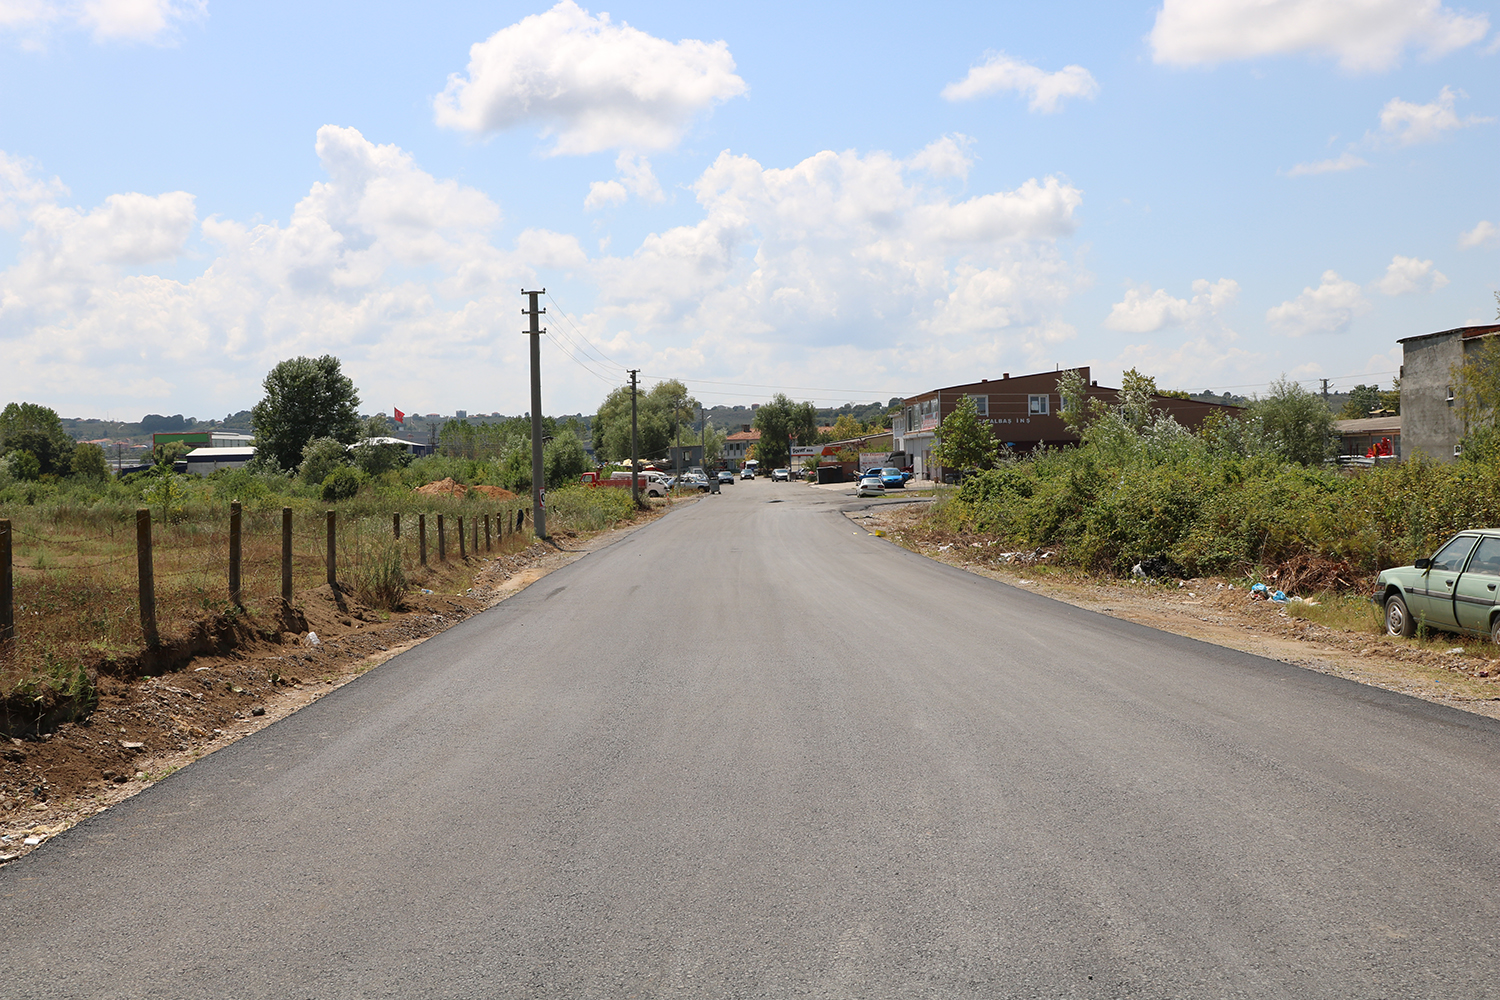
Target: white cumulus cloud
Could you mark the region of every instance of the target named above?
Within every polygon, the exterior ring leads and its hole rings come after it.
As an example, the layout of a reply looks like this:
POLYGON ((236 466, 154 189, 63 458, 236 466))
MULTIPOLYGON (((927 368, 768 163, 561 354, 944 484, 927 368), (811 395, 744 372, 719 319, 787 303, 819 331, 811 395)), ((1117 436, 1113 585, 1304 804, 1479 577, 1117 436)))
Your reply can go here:
POLYGON ((1428 104, 1418 104, 1393 98, 1381 109, 1378 139, 1403 146, 1436 141, 1446 132, 1494 121, 1494 119, 1479 116, 1459 117, 1455 110, 1456 93, 1445 85, 1435 101, 1428 104))
POLYGON ((696 116, 746 90, 725 42, 686 40, 672 43, 610 19, 608 13, 594 17, 570 0, 564 0, 549 11, 527 17, 472 46, 466 75, 453 74, 434 104, 438 125, 478 133, 495 132, 528 123, 540 123, 543 135, 554 137, 551 154, 585 154, 609 149, 654 150, 673 148, 696 116))
POLYGON ((1056 72, 1049 73, 1033 65, 1012 58, 1003 53, 989 53, 984 63, 971 68, 964 80, 946 85, 940 95, 949 101, 968 100, 1004 91, 1015 91, 1029 97, 1029 109, 1036 112, 1053 113, 1061 110, 1062 102, 1068 98, 1093 98, 1099 91, 1098 83, 1087 70, 1077 65, 1069 65, 1056 72))
POLYGON ((1390 296, 1432 292, 1449 284, 1449 279, 1435 268, 1433 261, 1395 255, 1387 268, 1387 272, 1376 284, 1376 288, 1383 294, 1390 296))
POLYGON ((1408 48, 1433 58, 1482 40, 1489 28, 1488 16, 1463 13, 1447 7, 1439 0, 1165 0, 1150 35, 1154 60, 1161 64, 1189 66, 1300 52, 1331 55, 1348 71, 1379 71, 1395 66, 1408 48))
POLYGON ((88 30, 96 40, 157 41, 168 39, 181 24, 205 16, 207 0, 0 0, 0 28, 22 31, 59 27, 74 27, 88 30))
POLYGON ((967 151, 973 143, 972 137, 959 133, 954 133, 933 141, 907 161, 910 168, 923 171, 934 177, 966 179, 974 161, 967 151))
POLYGON ((1470 249, 1500 245, 1500 228, 1487 220, 1482 220, 1472 229, 1460 234, 1459 247, 1466 249, 1470 249))
POLYGON ((1157 331, 1165 327, 1201 322, 1212 317, 1238 297, 1239 284, 1230 278, 1211 283, 1204 279, 1196 279, 1192 285, 1192 299, 1175 298, 1163 289, 1153 289, 1148 285, 1128 289, 1121 302, 1114 304, 1103 325, 1110 329, 1137 334, 1157 331))
POLYGON ((1342 278, 1332 269, 1322 275, 1321 284, 1316 288, 1306 287, 1297 298, 1283 303, 1268 310, 1266 319, 1269 324, 1292 336, 1299 336, 1314 332, 1342 332, 1348 329, 1354 318, 1371 311, 1360 284, 1342 278))
POLYGON ((1339 158, 1295 165, 1286 172, 1287 176, 1303 176, 1345 171, 1362 167, 1368 166, 1368 162, 1349 151, 1345 151, 1339 158))

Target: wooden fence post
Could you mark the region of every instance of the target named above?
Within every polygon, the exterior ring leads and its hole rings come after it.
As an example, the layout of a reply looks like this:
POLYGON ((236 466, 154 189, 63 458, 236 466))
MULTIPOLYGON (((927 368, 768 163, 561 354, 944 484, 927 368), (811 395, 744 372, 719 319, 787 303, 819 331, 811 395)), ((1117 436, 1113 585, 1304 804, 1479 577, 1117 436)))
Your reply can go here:
POLYGON ((523 508, 517 511, 517 523, 516 530, 519 532, 525 529, 525 509, 523 508))
POLYGON ((151 513, 148 507, 137 510, 136 521, 137 533, 138 582, 141 624, 147 648, 156 648, 159 644, 154 596, 154 575, 153 571, 151 513))
POLYGON ((282 548, 281 571, 281 596, 284 603, 290 605, 293 593, 292 574, 292 508, 285 506, 282 510, 282 548))
POLYGON ((393 515, 393 534, 394 538, 399 540, 401 536, 401 516, 400 512, 395 512, 393 515))
POLYGON ((242 507, 240 501, 231 501, 230 511, 229 565, 228 580, 230 600, 235 607, 243 609, 241 581, 242 531, 242 507))
POLYGON ((472 540, 471 549, 477 558, 479 551, 478 535, 479 523, 477 514, 472 520, 472 540))
POLYGON ((490 551, 492 547, 491 540, 491 526, 490 513, 484 514, 485 544, 485 551, 490 551))
POLYGON ((337 587, 336 558, 336 510, 327 510, 326 515, 327 553, 326 557, 327 567, 327 583, 332 587, 337 587))
POLYGON ((446 543, 444 514, 437 514, 437 523, 438 559, 441 562, 446 561, 446 543))
POLYGON ((465 529, 463 516, 459 516, 457 520, 459 549, 460 551, 460 560, 467 559, 465 529))
POLYGON ((427 538, 425 524, 425 514, 419 514, 419 547, 420 563, 423 567, 427 566, 427 538))
POLYGON ((0 520, 0 644, 15 638, 13 603, 13 571, 12 567, 13 551, 12 533, 10 519, 0 520))

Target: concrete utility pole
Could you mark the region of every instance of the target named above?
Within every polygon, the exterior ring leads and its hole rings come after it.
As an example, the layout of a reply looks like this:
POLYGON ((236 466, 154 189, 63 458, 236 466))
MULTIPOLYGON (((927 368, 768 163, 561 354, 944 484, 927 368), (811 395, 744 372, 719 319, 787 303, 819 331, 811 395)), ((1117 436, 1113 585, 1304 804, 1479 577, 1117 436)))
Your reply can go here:
POLYGON ((1321 379, 1322 385, 1322 394, 1326 406, 1328 401, 1329 391, 1329 379, 1325 378, 1321 379))
POLYGON ((547 537, 545 523, 545 504, 540 364, 540 335, 545 332, 539 325, 539 317, 546 312, 538 306, 538 296, 547 290, 529 291, 523 289, 522 294, 529 297, 529 309, 523 309, 523 315, 530 316, 530 360, 531 390, 533 535, 542 540, 547 537))
POLYGON ((640 466, 638 454, 637 409, 637 398, 638 386, 637 379, 639 370, 629 370, 631 385, 631 466, 632 480, 631 491, 633 504, 639 505, 639 482, 640 466))

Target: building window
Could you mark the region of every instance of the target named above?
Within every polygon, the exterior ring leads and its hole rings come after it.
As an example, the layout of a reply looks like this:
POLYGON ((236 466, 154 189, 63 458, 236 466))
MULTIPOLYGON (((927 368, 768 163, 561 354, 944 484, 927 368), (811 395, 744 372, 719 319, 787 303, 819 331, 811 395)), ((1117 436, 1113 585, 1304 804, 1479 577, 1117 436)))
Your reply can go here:
POLYGON ((1044 393, 1037 395, 1029 395, 1028 400, 1028 412, 1032 415, 1045 415, 1049 414, 1049 403, 1050 397, 1044 393))
POLYGON ((1449 406, 1453 406, 1455 399, 1454 387, 1450 386, 1447 389, 1446 401, 1449 406))
POLYGON ((1453 456, 1456 458, 1461 457, 1462 453, 1462 444, 1455 444, 1453 450, 1453 456))
POLYGON ((981 417, 988 417, 988 395, 972 395, 970 397, 973 401, 977 415, 981 417))

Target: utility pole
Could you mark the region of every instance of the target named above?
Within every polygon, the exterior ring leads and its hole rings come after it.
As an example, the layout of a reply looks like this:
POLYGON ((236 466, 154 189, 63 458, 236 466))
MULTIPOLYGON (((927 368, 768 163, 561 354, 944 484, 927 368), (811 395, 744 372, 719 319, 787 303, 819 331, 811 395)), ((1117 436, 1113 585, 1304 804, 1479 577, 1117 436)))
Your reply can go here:
POLYGON ((1321 378, 1322 386, 1322 394, 1325 405, 1327 405, 1329 393, 1329 378, 1321 378))
POLYGON ((637 401, 638 384, 637 379, 639 370, 629 370, 631 385, 631 465, 632 481, 631 490, 633 505, 639 505, 639 482, 640 466, 638 454, 637 401))
POLYGON ((540 356, 540 335, 545 332, 539 325, 539 317, 546 312, 538 307, 538 296, 545 293, 545 288, 538 291, 529 291, 523 289, 522 294, 529 297, 529 309, 523 309, 523 315, 530 316, 530 357, 531 399, 533 532, 538 539, 546 539, 541 397, 540 356))
POLYGON ((708 464, 706 456, 706 409, 700 402, 700 458, 706 473, 708 464))

